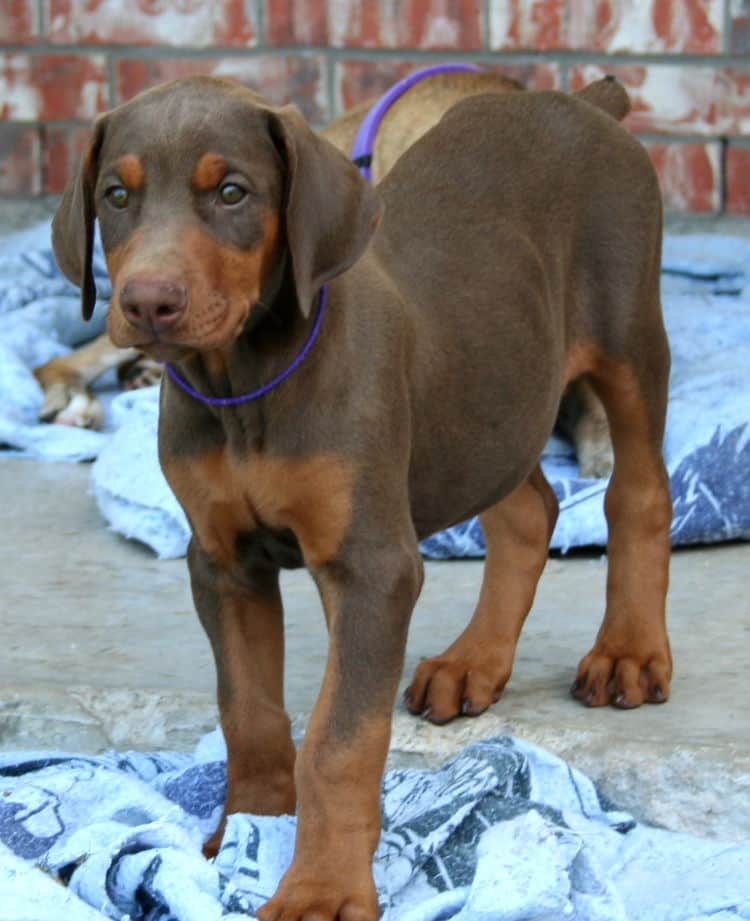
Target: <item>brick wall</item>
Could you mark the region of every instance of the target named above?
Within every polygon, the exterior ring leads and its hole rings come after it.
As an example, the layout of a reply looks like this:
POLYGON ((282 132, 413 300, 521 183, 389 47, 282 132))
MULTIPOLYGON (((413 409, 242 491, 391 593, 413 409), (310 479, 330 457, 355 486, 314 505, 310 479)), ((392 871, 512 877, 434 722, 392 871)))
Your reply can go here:
POLYGON ((355 102, 373 96, 414 67, 448 59, 479 62, 540 88, 576 88, 606 72, 616 73, 626 85, 634 103, 628 126, 644 139, 660 174, 666 205, 677 211, 750 213, 750 0, 187 0, 0 0, 0 195, 29 196, 60 192, 86 141, 90 118, 158 81, 194 72, 234 75, 277 103, 295 102, 314 123, 322 123, 355 102))

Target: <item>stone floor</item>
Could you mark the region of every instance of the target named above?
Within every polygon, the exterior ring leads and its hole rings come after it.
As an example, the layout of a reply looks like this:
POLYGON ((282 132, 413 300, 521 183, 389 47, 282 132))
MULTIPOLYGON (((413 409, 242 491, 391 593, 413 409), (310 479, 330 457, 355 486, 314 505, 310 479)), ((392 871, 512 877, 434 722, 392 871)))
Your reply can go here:
MULTIPOLYGON (((55 748, 94 751, 109 747, 190 748, 202 732, 215 725, 214 678, 209 649, 192 608, 184 560, 158 562, 147 549, 108 532, 87 489, 89 467, 0 457, 0 508, 4 509, 0 544, 0 581, 5 609, 0 621, 0 748, 55 748)), ((747 650, 750 643, 750 544, 675 552, 670 597, 670 622, 676 671, 672 699, 666 706, 646 706, 634 712, 584 708, 567 696, 577 661, 593 641, 602 610, 607 561, 600 553, 550 559, 520 645, 514 675, 502 699, 484 716, 440 728, 415 720, 398 705, 393 736, 393 760, 418 764, 433 763, 473 739, 509 730, 556 751, 594 776, 610 796, 642 817, 672 827, 725 837, 750 836, 750 711, 748 707, 747 650)), ((475 600, 481 576, 480 562, 431 563, 410 633, 405 674, 408 678, 419 659, 443 649, 462 628, 475 600)), ((315 588, 302 571, 284 577, 288 632, 286 702, 300 730, 315 698, 326 655, 326 634, 315 588)))

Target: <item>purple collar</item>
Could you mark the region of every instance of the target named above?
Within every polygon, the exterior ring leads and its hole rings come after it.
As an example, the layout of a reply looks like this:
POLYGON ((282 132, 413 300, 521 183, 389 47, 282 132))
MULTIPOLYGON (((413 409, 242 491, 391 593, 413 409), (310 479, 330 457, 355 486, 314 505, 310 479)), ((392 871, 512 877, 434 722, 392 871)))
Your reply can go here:
POLYGON ((208 397, 196 390, 185 380, 178 373, 170 363, 165 364, 167 371, 173 382, 189 395, 205 404, 219 406, 231 406, 251 401, 260 397, 267 393, 291 375, 303 361, 312 347, 320 330, 327 300, 327 286, 323 286, 320 291, 320 296, 314 323, 309 335, 300 351, 288 367, 281 373, 259 388, 249 393, 232 397, 208 397))
MULTIPOLYGON (((351 155, 353 161, 367 181, 372 181, 371 167, 375 138, 379 125, 389 107, 413 85, 428 77, 442 73, 464 71, 479 71, 483 69, 475 65, 459 63, 447 63, 422 69, 411 74, 399 81, 376 102, 362 122, 355 139, 351 155)), ((249 402, 266 394, 291 375, 304 360, 311 349, 319 333, 327 299, 327 286, 322 286, 316 316, 310 333, 300 352, 286 369, 266 384, 249 393, 232 397, 208 397, 193 388, 175 369, 170 363, 166 363, 166 369, 173 382, 185 392, 197 400, 205 404, 217 406, 230 406, 249 402)))
POLYGON ((481 71, 482 68, 472 64, 456 63, 445 63, 416 71, 394 84, 372 107, 362 122, 356 136, 351 153, 351 158, 362 174, 368 181, 372 180, 371 165, 376 134, 379 126, 386 112, 396 100, 415 84, 431 76, 443 73, 466 71, 481 71))

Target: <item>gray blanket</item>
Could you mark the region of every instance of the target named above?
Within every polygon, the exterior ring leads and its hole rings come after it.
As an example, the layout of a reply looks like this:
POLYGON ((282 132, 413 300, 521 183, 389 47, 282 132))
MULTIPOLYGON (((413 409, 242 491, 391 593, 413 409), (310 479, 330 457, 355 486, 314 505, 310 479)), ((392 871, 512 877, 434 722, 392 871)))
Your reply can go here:
MULTIPOLYGON (((404 769, 387 772, 382 789, 383 831, 373 864, 383 921, 726 921, 750 918, 750 842, 729 844, 643 826, 602 799, 588 778, 548 752, 508 736, 472 745, 435 771, 404 769)), ((98 757, 57 753, 0 754, 0 921, 208 921, 247 918, 271 895, 291 859, 296 822, 294 817, 232 816, 218 858, 206 862, 199 849, 217 823, 225 790, 224 742, 218 732, 202 740, 194 756, 174 753, 112 753, 98 757)))

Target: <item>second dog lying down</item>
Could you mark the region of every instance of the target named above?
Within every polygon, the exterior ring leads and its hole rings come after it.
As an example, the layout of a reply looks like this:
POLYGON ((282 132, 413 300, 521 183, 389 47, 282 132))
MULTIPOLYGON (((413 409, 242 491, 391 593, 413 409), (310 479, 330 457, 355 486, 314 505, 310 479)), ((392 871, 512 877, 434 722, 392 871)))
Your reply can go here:
MULTIPOLYGON (((136 350, 116 348, 106 333, 70 354, 54 359, 34 370, 44 392, 44 401, 40 414, 42 421, 96 428, 102 424, 102 407, 89 387, 103 372, 115 367, 123 384, 129 388, 156 384, 160 377, 160 367, 136 350)), ((475 94, 519 91, 524 88, 514 80, 488 72, 457 71, 432 75, 416 84, 387 111, 376 136, 372 166, 373 181, 377 183, 390 171, 397 160, 459 100, 475 94)), ((605 477, 611 474, 613 458, 606 416, 602 405, 587 381, 581 379, 572 382, 563 398, 560 421, 574 443, 581 476, 585 478, 605 477)), ((606 78, 590 85, 575 95, 603 109, 619 121, 629 111, 629 101, 624 89, 614 80, 606 78)), ((357 106, 334 121, 320 133, 345 153, 350 153, 359 126, 372 105, 368 102, 357 106)))

